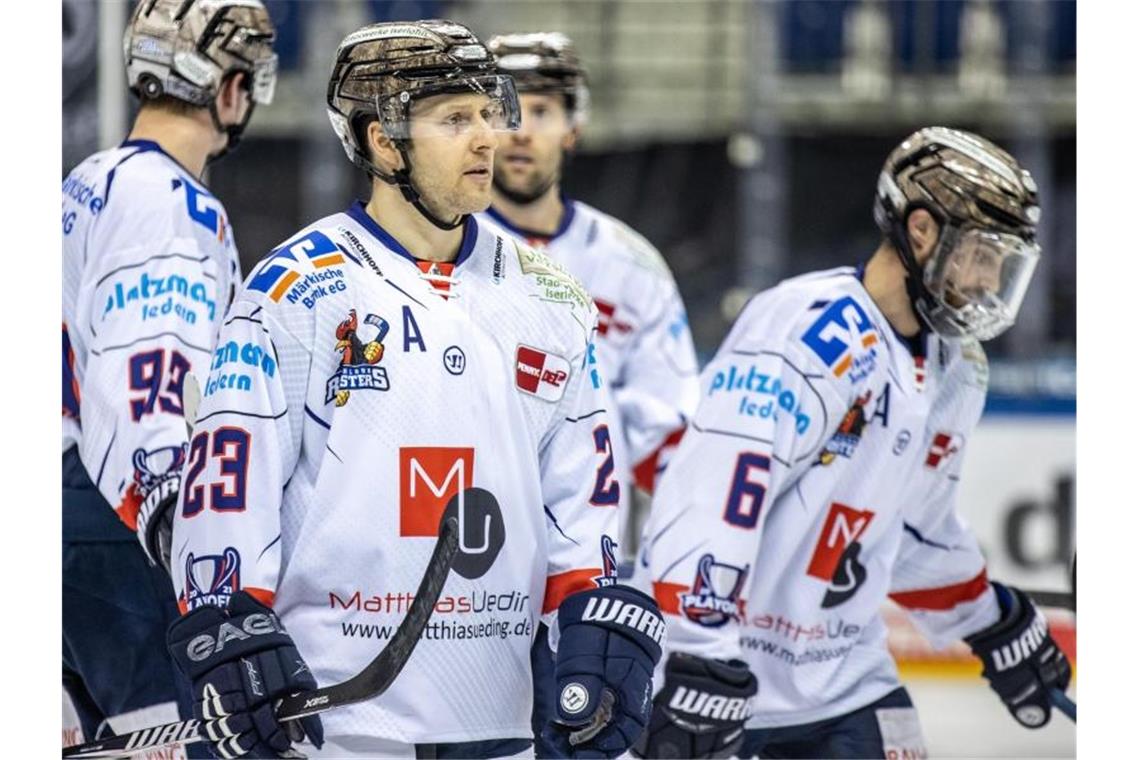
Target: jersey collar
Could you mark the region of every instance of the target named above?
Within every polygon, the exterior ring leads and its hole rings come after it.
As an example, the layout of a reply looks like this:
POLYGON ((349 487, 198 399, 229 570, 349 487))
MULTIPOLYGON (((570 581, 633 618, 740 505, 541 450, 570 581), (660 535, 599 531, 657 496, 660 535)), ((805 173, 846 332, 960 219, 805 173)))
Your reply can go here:
MULTIPOLYGON (((375 220, 366 212, 364 201, 358 200, 347 209, 346 213, 363 227, 379 241, 384 246, 413 263, 421 261, 413 255, 375 220)), ((458 254, 453 263, 457 267, 464 263, 470 256, 474 249, 477 237, 477 224, 472 215, 466 215, 463 224, 463 235, 458 254)))
POLYGON ((561 199, 564 207, 562 217, 555 231, 550 234, 542 233, 517 226, 513 224, 500 212, 493 205, 485 211, 493 220, 513 234, 527 240, 537 239, 547 245, 564 234, 569 228, 575 216, 576 210, 574 201, 563 195, 561 199))
POLYGON ((119 148, 136 148, 138 153, 149 152, 155 152, 160 154, 172 162, 189 176, 201 183, 201 180, 169 153, 158 143, 152 140, 142 139, 127 139, 120 144, 119 148))
MULTIPOLYGON (((883 321, 896 337, 909 351, 913 357, 925 359, 927 351, 927 339, 932 332, 921 317, 916 315, 920 328, 919 332, 915 335, 910 337, 905 336, 898 332, 888 319, 883 316, 883 321)), ((862 287, 864 280, 866 262, 859 262, 853 273, 862 287)))

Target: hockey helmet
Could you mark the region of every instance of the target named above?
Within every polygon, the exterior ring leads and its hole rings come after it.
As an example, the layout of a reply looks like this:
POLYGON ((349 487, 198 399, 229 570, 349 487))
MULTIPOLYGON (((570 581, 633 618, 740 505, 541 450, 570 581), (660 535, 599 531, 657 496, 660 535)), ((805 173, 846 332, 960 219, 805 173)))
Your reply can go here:
POLYGON ((571 40, 565 34, 558 32, 536 32, 499 35, 489 39, 488 47, 495 56, 499 72, 512 76, 520 93, 562 93, 575 124, 583 124, 588 116, 589 106, 589 92, 586 74, 571 40))
POLYGON ((128 85, 136 95, 145 100, 167 95, 197 106, 211 106, 227 74, 238 71, 247 73, 251 99, 255 103, 268 104, 272 101, 276 82, 277 56, 272 50, 276 31, 261 0, 141 0, 136 7, 123 38, 128 85))
POLYGON ((968 132, 941 127, 927 127, 911 135, 890 153, 879 177, 874 210, 875 221, 894 246, 908 272, 907 288, 916 311, 934 332, 949 338, 969 336, 985 341, 997 336, 1013 325, 1041 252, 1035 238, 1040 214, 1036 185, 1030 174, 1010 154, 984 138, 968 132), (939 237, 928 261, 921 268, 913 256, 906 231, 906 221, 912 210, 925 208, 940 225, 939 237))
POLYGON ((326 102, 329 119, 351 162, 384 182, 398 186, 406 199, 443 230, 456 228, 463 220, 441 221, 423 206, 411 180, 411 159, 408 149, 412 105, 416 100, 442 94, 486 94, 491 100, 490 118, 494 129, 515 130, 521 123, 516 89, 511 79, 496 72, 492 55, 467 27, 445 19, 408 22, 389 22, 370 24, 345 37, 338 47, 329 82, 326 102), (404 158, 404 168, 390 174, 371 162, 365 145, 367 124, 377 118, 386 135, 392 138, 404 158))

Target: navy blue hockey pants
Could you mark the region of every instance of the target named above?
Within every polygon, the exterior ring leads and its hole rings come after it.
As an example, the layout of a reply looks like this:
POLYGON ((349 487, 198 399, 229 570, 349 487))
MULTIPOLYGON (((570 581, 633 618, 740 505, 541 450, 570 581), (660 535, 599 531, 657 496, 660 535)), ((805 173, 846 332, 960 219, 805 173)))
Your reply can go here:
MULTIPOLYGON (((181 718, 192 718, 189 683, 181 676, 166 650, 166 627, 179 615, 170 579, 163 570, 149 565, 134 533, 124 526, 91 482, 74 447, 63 455, 62 623, 63 685, 73 702, 87 741, 112 732, 104 723, 109 718, 164 703, 176 702, 181 718)), ((187 747, 189 757, 211 757, 203 743, 187 747)))
POLYGON ((884 741, 875 711, 882 708, 911 708, 913 704, 905 687, 899 687, 870 705, 838 717, 801 725, 749 730, 745 732, 745 741, 737 756, 743 758, 885 758, 884 741))

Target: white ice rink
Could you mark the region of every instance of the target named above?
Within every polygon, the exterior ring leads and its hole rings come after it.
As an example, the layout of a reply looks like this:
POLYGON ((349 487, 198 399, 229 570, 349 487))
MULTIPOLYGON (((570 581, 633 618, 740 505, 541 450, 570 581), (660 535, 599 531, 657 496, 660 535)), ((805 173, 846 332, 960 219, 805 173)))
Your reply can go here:
POLYGON ((931 758, 1072 758, 1076 756, 1076 726, 1056 710, 1048 725, 1036 731, 1024 728, 1014 721, 983 679, 941 679, 923 677, 905 681, 918 710, 931 758))

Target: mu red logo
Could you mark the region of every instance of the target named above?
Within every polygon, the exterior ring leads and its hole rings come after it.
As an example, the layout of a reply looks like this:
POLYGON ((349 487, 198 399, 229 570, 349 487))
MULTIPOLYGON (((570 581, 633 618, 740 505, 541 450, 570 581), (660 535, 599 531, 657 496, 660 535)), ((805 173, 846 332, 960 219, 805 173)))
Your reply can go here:
POLYGON ((400 524, 399 535, 403 537, 436 537, 441 518, 448 503, 457 493, 472 486, 474 458, 474 448, 430 447, 401 447, 399 454, 400 524))

